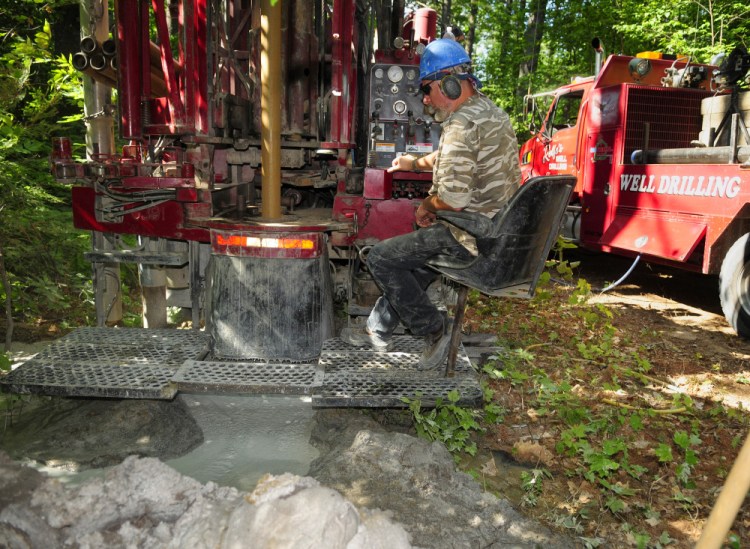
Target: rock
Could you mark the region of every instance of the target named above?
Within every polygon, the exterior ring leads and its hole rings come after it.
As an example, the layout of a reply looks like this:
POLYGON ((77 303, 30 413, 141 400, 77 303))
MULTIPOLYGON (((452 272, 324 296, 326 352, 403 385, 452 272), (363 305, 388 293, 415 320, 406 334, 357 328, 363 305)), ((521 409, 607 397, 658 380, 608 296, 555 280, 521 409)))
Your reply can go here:
MULTIPOLYGON (((30 468, 19 465, 0 452, 0 545, 14 548, 63 546, 160 548, 207 547, 225 548, 252 547, 339 547, 349 549, 400 549, 414 546, 435 548, 470 547, 566 548, 575 546, 570 540, 521 515, 510 503, 485 492, 471 477, 456 470, 453 458, 443 445, 415 438, 406 432, 394 432, 389 418, 387 430, 372 418, 382 416, 354 410, 322 410, 315 413, 312 442, 321 452, 306 477, 288 473, 263 477, 251 493, 184 476, 154 457, 129 456, 102 476, 74 485, 65 485, 30 468)), ((90 465, 109 456, 118 456, 141 443, 149 446, 142 429, 129 420, 129 414, 161 423, 161 432, 169 432, 177 421, 176 433, 194 433, 179 407, 167 406, 155 417, 155 407, 106 400, 97 407, 65 402, 37 418, 50 422, 56 415, 71 416, 70 428, 63 435, 27 422, 24 427, 32 431, 24 447, 39 461, 90 465), (39 437, 51 436, 44 453, 39 437), (120 425, 107 423, 106 410, 120 425), (86 452, 96 453, 96 458, 86 459, 86 452)), ((163 451, 168 437, 157 432, 148 440, 161 440, 152 450, 163 451)))
MULTIPOLYGON (((132 456, 106 473, 104 478, 91 479, 78 486, 66 486, 55 480, 39 475, 41 482, 29 486, 30 490, 17 490, 14 503, 6 498, 0 512, 0 546, 15 548, 71 546, 82 547, 138 547, 149 548, 216 547, 222 549, 250 547, 271 547, 278 548, 317 547, 349 549, 379 548, 398 549, 411 547, 407 532, 383 513, 360 510, 334 490, 323 486, 315 479, 288 474, 263 477, 252 494, 210 483, 204 485, 175 471, 157 459, 132 456)), ((5 464, 3 481, 7 486, 16 485, 27 475, 25 468, 11 462, 0 452, 0 462, 5 464)))
POLYGON ((337 490, 357 505, 387 510, 411 535, 412 542, 417 546, 435 548, 489 546, 528 548, 543 546, 548 549, 575 547, 573 542, 524 517, 514 509, 510 503, 486 492, 468 475, 457 471, 452 457, 442 444, 429 442, 401 433, 386 432, 375 422, 339 411, 318 412, 318 425, 313 432, 313 441, 331 449, 312 463, 309 474, 324 484, 337 490))
POLYGON ((11 503, 24 502, 30 499, 32 492, 44 481, 45 477, 37 471, 29 467, 24 467, 12 460, 7 454, 0 452, 0 509, 4 508, 11 503))
MULTIPOLYGON (((238 516, 236 510, 225 537, 225 547, 241 547, 243 540, 252 540, 259 547, 326 547, 332 549, 345 549, 358 530, 360 523, 358 512, 353 505, 332 489, 323 487, 315 481, 313 486, 306 478, 300 482, 294 475, 285 474, 280 477, 267 477, 259 482, 256 492, 260 490, 264 493, 263 501, 238 516), (268 490, 263 486, 267 483, 274 483, 273 489, 268 490), (279 489, 281 484, 289 489, 279 489), (272 493, 278 496, 269 498, 272 493)), ((259 501, 251 493, 248 501, 259 501)))
POLYGON ((21 548, 50 548, 59 546, 60 542, 58 532, 50 526, 25 503, 15 503, 4 507, 0 513, 0 547, 21 548))
POLYGON ((72 471, 111 466, 120 463, 129 455, 156 457, 165 460, 181 456, 202 443, 203 433, 182 401, 75 399, 55 398, 33 400, 33 409, 26 411, 1 435, 2 447, 13 459, 34 461, 55 468, 72 471))

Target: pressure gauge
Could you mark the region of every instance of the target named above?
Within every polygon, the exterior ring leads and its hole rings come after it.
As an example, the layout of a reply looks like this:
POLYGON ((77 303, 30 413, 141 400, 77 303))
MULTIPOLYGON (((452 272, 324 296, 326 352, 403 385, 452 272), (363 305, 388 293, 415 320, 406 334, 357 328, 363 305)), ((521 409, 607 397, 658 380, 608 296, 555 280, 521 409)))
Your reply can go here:
POLYGON ((409 69, 408 71, 407 69, 406 76, 407 80, 411 81, 415 80, 415 79, 417 75, 416 71, 413 69, 409 69))
POLYGON ((407 109, 407 107, 406 103, 402 100, 399 100, 393 103, 393 110, 397 115, 401 115, 405 113, 407 109))
POLYGON ((390 81, 396 83, 400 82, 403 77, 403 69, 397 65, 392 65, 388 70, 387 75, 390 81))
POLYGON ((380 79, 382 79, 384 74, 384 72, 382 68, 377 68, 376 70, 375 68, 374 74, 375 78, 380 79))

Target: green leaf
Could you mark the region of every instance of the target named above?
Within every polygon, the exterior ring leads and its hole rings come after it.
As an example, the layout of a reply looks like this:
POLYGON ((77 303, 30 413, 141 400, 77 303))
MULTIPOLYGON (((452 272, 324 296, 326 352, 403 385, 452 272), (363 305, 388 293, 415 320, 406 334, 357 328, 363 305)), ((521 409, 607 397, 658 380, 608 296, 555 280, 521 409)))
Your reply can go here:
POLYGON ((634 431, 641 431, 643 428, 643 423, 641 415, 637 413, 629 415, 629 423, 631 427, 634 431))
POLYGON ((658 458, 659 462, 664 463, 673 461, 672 451, 671 447, 661 442, 655 450, 655 454, 658 458))
POLYGON ((0 371, 4 371, 6 372, 10 371, 11 367, 11 360, 7 353, 3 352, 0 352, 0 371))
POLYGON ((689 481, 690 474, 692 469, 687 463, 681 463, 676 469, 675 473, 677 478, 683 485, 687 485, 689 481))
POLYGON ((683 449, 687 449, 690 444, 690 439, 686 431, 678 431, 674 433, 673 439, 676 444, 683 449))
POLYGON ((626 507, 625 503, 620 499, 615 497, 611 497, 605 502, 605 507, 613 513, 617 513, 625 509, 626 507))
POLYGON ((627 450, 627 446, 623 440, 618 438, 619 439, 610 439, 603 441, 602 448, 605 454, 609 456, 612 456, 620 452, 627 450))
POLYGON ((610 475, 612 471, 619 469, 620 465, 619 463, 610 459, 604 455, 600 454, 594 454, 591 458, 589 465, 589 470, 602 477, 606 477, 610 475))
POLYGON ((661 534, 659 538, 659 543, 660 543, 665 546, 666 545, 672 544, 676 542, 676 540, 670 536, 666 530, 661 533, 661 534))

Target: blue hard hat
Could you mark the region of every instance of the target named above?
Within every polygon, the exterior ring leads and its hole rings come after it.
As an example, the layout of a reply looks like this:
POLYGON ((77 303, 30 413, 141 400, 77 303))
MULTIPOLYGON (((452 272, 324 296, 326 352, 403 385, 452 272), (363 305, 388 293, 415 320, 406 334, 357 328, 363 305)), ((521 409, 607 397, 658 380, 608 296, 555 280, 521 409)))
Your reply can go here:
POLYGON ((469 64, 471 61, 466 51, 459 43, 451 39, 447 38, 434 40, 428 44, 421 57, 420 64, 420 80, 435 79, 440 72, 449 69, 458 65, 469 64))

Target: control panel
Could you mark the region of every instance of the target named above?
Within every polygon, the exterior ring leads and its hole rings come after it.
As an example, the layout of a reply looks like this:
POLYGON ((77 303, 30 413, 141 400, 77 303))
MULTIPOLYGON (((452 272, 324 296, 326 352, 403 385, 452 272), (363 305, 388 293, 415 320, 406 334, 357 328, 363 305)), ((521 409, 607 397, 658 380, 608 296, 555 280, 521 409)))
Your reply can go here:
POLYGON ((371 68, 369 96, 369 122, 368 167, 388 168, 396 157, 405 154, 422 156, 431 152, 437 148, 440 134, 440 125, 429 114, 425 113, 420 91, 419 67, 415 65, 377 64, 371 68))

